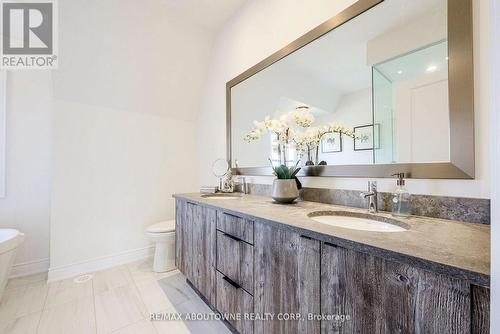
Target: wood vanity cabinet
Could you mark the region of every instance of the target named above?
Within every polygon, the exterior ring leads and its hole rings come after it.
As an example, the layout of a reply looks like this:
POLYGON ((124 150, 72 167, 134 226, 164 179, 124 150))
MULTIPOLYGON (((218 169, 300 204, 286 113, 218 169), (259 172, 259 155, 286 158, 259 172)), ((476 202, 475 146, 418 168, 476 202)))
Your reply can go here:
POLYGON ((244 315, 251 315, 254 311, 254 244, 254 222, 250 220, 227 213, 223 212, 218 212, 217 219, 217 241, 216 262, 217 274, 216 297, 216 309, 223 314, 228 314, 239 315, 241 319, 234 319, 230 318, 226 319, 238 333, 245 334, 252 334, 254 331, 254 322, 244 315))
POLYGON ((233 281, 227 276, 218 271, 217 270, 216 305, 216 309, 223 314, 239 314, 241 318, 228 318, 227 320, 238 333, 245 334, 253 334, 253 321, 246 317, 245 314, 252 314, 253 310, 253 296, 243 289, 243 288, 233 281))
POLYGON ((176 268, 189 280, 193 279, 191 269, 193 267, 188 264, 192 255, 192 230, 191 226, 188 222, 187 212, 188 202, 180 199, 176 199, 176 220, 175 224, 176 228, 175 239, 175 248, 176 252, 175 261, 176 268))
MULTIPOLYGON (((489 333, 485 325, 489 320, 477 318, 479 313, 484 315, 489 313, 478 312, 475 316, 471 309, 471 285, 466 281, 452 278, 416 268, 408 265, 386 260, 360 252, 350 250, 323 242, 321 265, 321 310, 323 314, 338 315, 336 319, 322 321, 322 333, 364 333, 368 334, 381 333, 489 333), (472 319, 480 325, 471 324, 472 319), (349 315, 349 320, 344 319, 349 315)), ((483 295, 479 296, 479 305, 488 305, 489 291, 487 296, 483 295)), ((477 294, 484 294, 486 289, 477 287, 477 294)))
POLYGON ((253 222, 238 216, 231 214, 219 211, 217 215, 217 229, 227 234, 245 242, 249 244, 254 244, 254 227, 253 222))
POLYGON ((308 314, 320 314, 320 242, 316 240, 294 233, 286 229, 275 228, 263 223, 255 222, 254 229, 255 239, 254 252, 254 278, 255 282, 254 293, 254 313, 259 314, 274 314, 274 319, 254 321, 254 333, 261 334, 320 333, 321 325, 320 320, 307 320, 308 314), (301 316, 295 320, 291 319, 278 319, 279 314, 286 315, 301 316))
POLYGON ((253 273, 254 263, 254 247, 251 245, 225 232, 217 231, 217 254, 216 256, 217 270, 227 276, 249 293, 253 295, 254 287, 254 277, 253 273))
POLYGON ((215 305, 215 298, 216 276, 215 266, 216 252, 216 232, 217 210, 188 202, 177 200, 176 207, 176 266, 205 298, 210 304, 215 305))
POLYGON ((234 330, 242 334, 346 333, 351 334, 405 333, 454 334, 489 334, 489 289, 471 284, 468 280, 455 278, 330 243, 299 234, 287 227, 258 220, 251 220, 206 206, 178 199, 176 203, 176 264, 178 268, 212 307, 223 313, 264 315, 271 314, 275 317, 258 320, 228 320, 234 330), (317 315, 312 320, 309 315, 317 315))

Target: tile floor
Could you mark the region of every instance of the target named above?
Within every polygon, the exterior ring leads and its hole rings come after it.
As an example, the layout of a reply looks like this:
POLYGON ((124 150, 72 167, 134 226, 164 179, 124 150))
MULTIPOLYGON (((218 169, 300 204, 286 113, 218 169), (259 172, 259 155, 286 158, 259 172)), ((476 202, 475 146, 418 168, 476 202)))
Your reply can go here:
POLYGON ((46 274, 39 274, 13 279, 9 281, 0 304, 0 333, 47 334, 101 334, 184 333, 231 333, 220 321, 150 321, 150 312, 170 312, 189 313, 196 312, 213 313, 186 283, 183 275, 176 270, 161 275, 151 272, 152 260, 148 259, 112 268, 94 273, 93 279, 83 283, 76 283, 71 279, 50 283, 46 283, 46 274))

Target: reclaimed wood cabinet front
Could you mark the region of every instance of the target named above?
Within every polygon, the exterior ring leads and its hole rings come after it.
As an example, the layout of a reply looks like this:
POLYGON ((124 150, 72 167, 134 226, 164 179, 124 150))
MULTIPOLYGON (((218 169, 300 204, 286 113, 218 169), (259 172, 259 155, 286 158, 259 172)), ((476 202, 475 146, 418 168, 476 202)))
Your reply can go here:
POLYGON ((188 202, 177 199, 176 202, 176 243, 175 247, 176 251, 175 263, 178 270, 185 275, 188 280, 192 280, 192 267, 190 264, 190 260, 192 257, 192 227, 188 220, 189 219, 187 213, 188 202))
POLYGON ((235 330, 242 334, 253 334, 253 321, 244 315, 253 314, 253 297, 246 291, 222 273, 217 270, 217 289, 216 308, 220 313, 228 315, 235 315, 235 317, 228 317, 227 321, 232 325, 235 330))
POLYGON ((217 254, 216 256, 217 270, 231 279, 249 293, 253 295, 254 285, 253 279, 254 279, 253 271, 254 263, 254 247, 247 243, 230 235, 220 231, 217 231, 217 254))
POLYGON ((192 220, 193 246, 192 270, 193 276, 191 282, 208 301, 215 306, 215 298, 216 276, 215 266, 216 252, 216 228, 217 212, 215 209, 192 204, 188 204, 188 208, 192 209, 194 219, 192 220))
POLYGON ((321 278, 321 289, 322 293, 321 306, 322 313, 332 315, 331 319, 322 321, 322 333, 358 333, 362 334, 393 333, 406 333, 453 334, 471 333, 471 304, 470 285, 467 281, 455 279, 396 262, 390 261, 363 253, 350 250, 323 242, 322 249, 321 278))
POLYGON ((265 334, 320 333, 320 320, 308 320, 309 314, 320 314, 320 242, 283 229, 275 228, 260 222, 255 222, 254 227, 255 242, 254 247, 254 313, 259 314, 272 314, 274 319, 256 320, 254 324, 254 334, 265 334))
POLYGON ((383 258, 314 239, 294 232, 287 228, 256 220, 252 221, 208 207, 177 199, 176 206, 176 266, 211 305, 221 312, 273 316, 265 319, 229 322, 241 333, 271 334, 322 333, 376 334, 380 333, 479 334, 489 333, 489 302, 490 292, 488 288, 471 285, 469 281, 454 278, 383 258))
POLYGON ((206 299, 210 304, 215 305, 216 274, 215 270, 216 248, 216 231, 217 211, 211 208, 205 207, 192 203, 178 200, 176 206, 176 263, 177 267, 193 285, 206 299))

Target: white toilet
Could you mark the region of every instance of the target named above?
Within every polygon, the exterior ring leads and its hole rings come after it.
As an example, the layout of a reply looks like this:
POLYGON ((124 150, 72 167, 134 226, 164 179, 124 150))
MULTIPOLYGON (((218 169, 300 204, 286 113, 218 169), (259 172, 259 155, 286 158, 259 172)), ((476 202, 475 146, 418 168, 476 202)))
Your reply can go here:
POLYGON ((153 269, 154 272, 166 272, 175 269, 175 219, 154 224, 147 228, 147 236, 151 241, 155 243, 155 251, 153 269))

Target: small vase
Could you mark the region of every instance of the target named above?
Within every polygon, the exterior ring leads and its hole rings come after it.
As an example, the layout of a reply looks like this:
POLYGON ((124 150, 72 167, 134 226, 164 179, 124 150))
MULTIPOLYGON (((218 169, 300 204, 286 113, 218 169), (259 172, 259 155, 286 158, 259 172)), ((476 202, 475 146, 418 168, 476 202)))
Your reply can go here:
POLYGON ((276 202, 285 204, 287 203, 291 203, 299 197, 299 192, 297 186, 296 179, 275 179, 273 183, 272 193, 272 197, 276 202))

